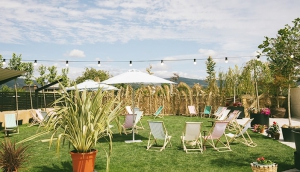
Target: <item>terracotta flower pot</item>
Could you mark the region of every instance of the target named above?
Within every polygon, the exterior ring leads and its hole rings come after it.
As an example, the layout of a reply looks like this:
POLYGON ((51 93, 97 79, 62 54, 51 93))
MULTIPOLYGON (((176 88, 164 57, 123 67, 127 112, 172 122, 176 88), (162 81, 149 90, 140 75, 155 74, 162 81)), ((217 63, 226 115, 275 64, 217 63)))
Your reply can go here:
POLYGON ((86 153, 77 153, 73 151, 70 152, 72 160, 73 170, 73 172, 92 172, 94 171, 95 161, 97 150, 93 150, 92 152, 86 153))

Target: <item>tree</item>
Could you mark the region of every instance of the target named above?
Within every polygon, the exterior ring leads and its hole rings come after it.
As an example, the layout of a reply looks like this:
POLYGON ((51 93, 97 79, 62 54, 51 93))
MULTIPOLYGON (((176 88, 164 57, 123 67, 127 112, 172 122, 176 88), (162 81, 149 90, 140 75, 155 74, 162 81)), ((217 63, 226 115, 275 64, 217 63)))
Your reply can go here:
POLYGON ((262 44, 259 45, 258 48, 262 49, 262 53, 263 53, 267 56, 270 63, 270 67, 274 75, 280 75, 286 78, 281 80, 279 85, 283 87, 287 84, 288 96, 288 107, 289 125, 291 126, 290 102, 290 89, 292 85, 295 85, 296 78, 299 73, 299 69, 295 67, 300 65, 300 18, 296 18, 293 22, 294 26, 284 25, 286 26, 278 31, 277 37, 273 38, 266 37, 262 44))
POLYGON ((1 92, 12 92, 15 90, 11 88, 6 85, 2 85, 1 90, 0 88, 1 92))
POLYGON ((268 83, 272 82, 272 79, 268 64, 266 63, 264 63, 256 59, 252 59, 246 63, 246 65, 243 70, 242 75, 244 74, 248 77, 250 73, 252 83, 254 83, 254 87, 256 100, 256 108, 257 112, 260 108, 259 99, 259 93, 262 92, 267 92, 267 87, 268 83))
POLYGON ((76 78, 76 83, 80 83, 86 81, 84 80, 92 79, 90 80, 95 80, 95 78, 99 78, 100 81, 103 81, 109 78, 110 77, 112 76, 106 71, 101 70, 97 70, 93 68, 85 68, 85 71, 84 71, 82 76, 76 78))
POLYGON ((47 68, 49 72, 47 76, 48 82, 51 83, 56 81, 57 79, 57 67, 56 66, 52 66, 47 68))
MULTIPOLYGON (((13 70, 21 71, 22 69, 21 54, 20 55, 16 55, 14 52, 12 55, 12 57, 9 62, 8 65, 8 69, 13 70)), ((17 91, 16 80, 15 78, 14 82, 16 100, 16 106, 17 116, 18 114, 18 98, 17 91)))
POLYGON ((4 67, 3 66, 3 57, 0 53, 0 68, 4 67))
MULTIPOLYGON (((36 77, 37 80, 37 84, 38 82, 42 87, 45 86, 47 77, 46 71, 47 69, 47 67, 43 65, 40 65, 38 69, 38 71, 40 75, 37 79, 36 77)), ((44 99, 44 106, 46 109, 46 100, 45 96, 44 89, 42 91, 44 99)))
POLYGON ((152 65, 149 65, 149 68, 146 68, 147 73, 150 75, 155 74, 151 71, 152 69, 152 65))
POLYGON ((215 82, 216 78, 215 73, 215 69, 214 69, 216 64, 211 57, 212 56, 209 56, 206 62, 207 71, 206 69, 208 76, 206 78, 206 82, 208 83, 208 87, 212 85, 215 82))
POLYGON ((32 81, 33 75, 34 70, 33 63, 29 62, 28 63, 24 63, 22 64, 23 66, 24 71, 26 71, 25 75, 25 79, 24 81, 25 85, 27 85, 29 89, 30 95, 31 110, 32 108, 33 110, 32 97, 31 90, 31 86, 33 83, 33 79, 32 81))
POLYGON ((179 74, 177 73, 173 73, 173 75, 170 80, 174 82, 177 82, 179 78, 179 74))
POLYGON ((215 66, 216 64, 211 57, 212 56, 209 56, 206 62, 207 71, 206 69, 208 76, 206 77, 206 81, 208 84, 207 91, 209 94, 208 100, 208 104, 209 104, 213 103, 211 102, 212 100, 214 101, 216 100, 212 98, 212 94, 217 95, 218 93, 218 88, 216 82, 215 66))
POLYGON ((240 75, 240 71, 237 65, 235 65, 234 69, 230 68, 229 69, 226 74, 225 77, 225 79, 226 95, 231 96, 235 97, 234 98, 234 104, 236 101, 236 95, 238 94, 237 91, 239 80, 240 75))
POLYGON ((69 70, 69 68, 63 68, 62 70, 62 74, 59 76, 57 77, 60 79, 62 79, 61 84, 65 87, 69 87, 70 85, 70 80, 68 76, 69 70))

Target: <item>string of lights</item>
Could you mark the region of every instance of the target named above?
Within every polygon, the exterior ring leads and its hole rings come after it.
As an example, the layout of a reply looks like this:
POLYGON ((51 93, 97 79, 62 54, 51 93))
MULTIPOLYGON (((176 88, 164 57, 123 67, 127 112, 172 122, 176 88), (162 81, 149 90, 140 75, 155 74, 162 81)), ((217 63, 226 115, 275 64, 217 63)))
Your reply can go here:
MULTIPOLYGON (((102 62, 103 63, 128 63, 129 61, 129 65, 132 66, 133 63, 150 62, 160 62, 162 66, 163 64, 164 66, 164 62, 181 61, 192 61, 195 66, 197 63, 197 61, 201 61, 208 60, 205 58, 195 58, 193 59, 174 59, 156 60, 150 60, 152 59, 146 60, 129 60, 131 61, 125 60, 119 60, 115 61, 111 60, 88 60, 64 60, 66 61, 60 60, 43 60, 45 59, 40 60, 21 60, 24 62, 30 62, 32 61, 34 64, 36 66, 38 62, 62 62, 66 64, 67 67, 69 64, 70 63, 96 63, 100 68, 102 62)), ((211 59, 224 59, 226 64, 227 62, 228 64, 229 58, 242 58, 249 57, 251 58, 256 57, 257 60, 260 60, 260 56, 266 56, 264 55, 259 55, 255 56, 244 56, 226 57, 216 57, 211 59)), ((2 59, 3 66, 4 65, 6 64, 6 60, 11 60, 9 59, 2 59)))

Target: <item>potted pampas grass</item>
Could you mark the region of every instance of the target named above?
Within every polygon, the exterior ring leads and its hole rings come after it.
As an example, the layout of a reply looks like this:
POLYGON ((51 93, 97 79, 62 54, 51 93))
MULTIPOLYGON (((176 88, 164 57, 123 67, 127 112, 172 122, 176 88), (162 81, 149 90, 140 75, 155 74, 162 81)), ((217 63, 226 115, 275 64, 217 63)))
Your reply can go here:
POLYGON ((121 102, 117 101, 117 99, 108 97, 108 92, 103 92, 100 88, 97 92, 79 91, 76 87, 76 90, 71 92, 66 92, 60 93, 61 97, 52 104, 60 106, 54 106, 55 110, 46 122, 44 127, 42 127, 40 133, 24 141, 32 139, 51 132, 50 147, 55 140, 58 152, 62 141, 63 142, 68 141, 73 149, 70 153, 72 158, 73 170, 77 172, 81 171, 90 172, 94 171, 95 158, 97 151, 95 147, 99 139, 103 137, 108 137, 109 145, 109 150, 107 154, 107 164, 106 169, 109 170, 109 160, 112 149, 112 133, 109 126, 114 120, 118 126, 119 124, 119 116, 121 112, 121 102))

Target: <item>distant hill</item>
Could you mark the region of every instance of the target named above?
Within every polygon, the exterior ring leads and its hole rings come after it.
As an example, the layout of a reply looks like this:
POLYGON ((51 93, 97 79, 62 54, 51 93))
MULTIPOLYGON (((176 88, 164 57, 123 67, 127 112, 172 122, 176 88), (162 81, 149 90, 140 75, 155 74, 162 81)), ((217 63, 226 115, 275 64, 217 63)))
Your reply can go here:
MULTIPOLYGON (((195 79, 180 77, 179 78, 177 82, 176 80, 176 83, 183 82, 190 86, 191 87, 195 86, 194 85, 194 84, 199 83, 201 86, 206 87, 207 87, 207 84, 205 80, 195 79)), ((171 80, 170 78, 166 78, 166 79, 171 80)))
MULTIPOLYGON (((17 87, 19 88, 23 88, 21 87, 25 86, 24 79, 22 78, 17 78, 16 83, 17 81, 17 87)), ((11 81, 5 83, 1 85, 0 84, 0 88, 4 85, 6 85, 11 88, 15 88, 14 87, 15 80, 11 80, 11 81)), ((39 87, 39 84, 34 80, 33 82, 35 83, 32 85, 38 85, 39 87)))

